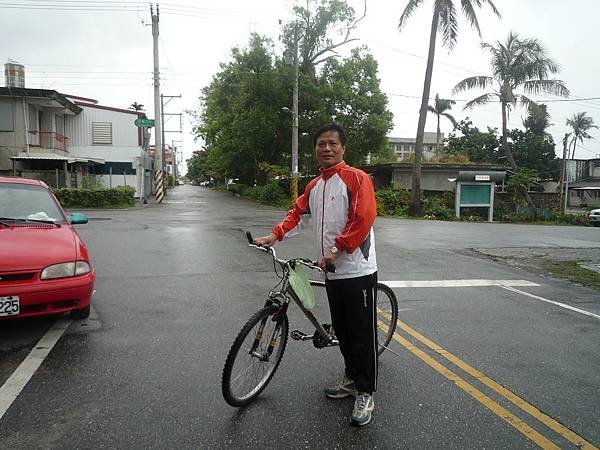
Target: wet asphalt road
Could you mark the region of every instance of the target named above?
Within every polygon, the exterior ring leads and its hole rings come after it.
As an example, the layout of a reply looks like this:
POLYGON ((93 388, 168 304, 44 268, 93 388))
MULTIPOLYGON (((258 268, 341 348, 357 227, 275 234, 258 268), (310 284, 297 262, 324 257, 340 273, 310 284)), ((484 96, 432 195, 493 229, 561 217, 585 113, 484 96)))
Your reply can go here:
MULTIPOLYGON (((270 385, 253 405, 240 410, 229 407, 220 394, 220 376, 228 349, 245 320, 260 307, 265 295, 276 282, 268 256, 247 247, 242 230, 249 229, 260 236, 282 217, 283 212, 200 187, 180 186, 170 193, 167 205, 120 211, 89 211, 90 224, 78 227, 91 252, 98 276, 91 320, 72 325, 0 421, 0 448, 532 448, 551 444, 570 449, 579 438, 600 447, 600 321, 499 287, 425 288, 395 288, 400 304, 400 320, 439 347, 437 352, 403 328, 398 336, 411 344, 395 341, 380 361, 380 375, 373 423, 358 430, 348 425, 353 400, 327 400, 322 393, 323 385, 340 377, 341 359, 336 348, 316 350, 309 344, 289 341, 282 363, 270 385), (526 412, 507 399, 512 393, 537 408, 526 412), (447 352, 460 359, 449 362, 447 352), (500 396, 503 387, 510 393, 500 396)), ((600 229, 591 228, 409 221, 378 218, 376 230, 380 280, 518 279, 540 284, 517 289, 600 314, 600 296, 598 292, 468 255, 468 248, 541 247, 600 248, 600 229)), ((5 381, 55 320, 47 319, 0 323, 0 385, 5 381)), ((310 233, 278 245, 280 257, 310 256, 310 233)), ((290 328, 309 332, 308 322, 291 307, 290 328)), ((318 317, 327 318, 326 301, 320 296, 315 312, 318 317)))

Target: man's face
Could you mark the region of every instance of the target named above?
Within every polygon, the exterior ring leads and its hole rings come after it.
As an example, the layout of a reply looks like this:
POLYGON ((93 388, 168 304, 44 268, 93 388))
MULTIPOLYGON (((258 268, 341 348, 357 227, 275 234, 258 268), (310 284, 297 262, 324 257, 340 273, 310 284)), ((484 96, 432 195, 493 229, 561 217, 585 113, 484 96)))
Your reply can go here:
POLYGON ((326 169, 335 165, 343 161, 343 156, 345 152, 345 146, 341 144, 339 133, 333 130, 322 133, 317 139, 316 144, 316 157, 321 166, 326 169))

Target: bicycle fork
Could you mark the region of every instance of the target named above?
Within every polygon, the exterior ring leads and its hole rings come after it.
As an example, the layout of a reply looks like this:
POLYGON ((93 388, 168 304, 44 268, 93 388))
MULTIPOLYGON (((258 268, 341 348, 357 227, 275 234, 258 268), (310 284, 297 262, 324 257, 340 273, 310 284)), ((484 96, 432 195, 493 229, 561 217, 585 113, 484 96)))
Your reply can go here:
POLYGON ((275 347, 281 326, 282 321, 277 319, 277 312, 272 316, 268 316, 263 319, 258 329, 252 346, 249 352, 250 355, 257 358, 262 361, 267 362, 269 361, 269 359, 273 352, 275 347), (257 351, 264 333, 264 329, 266 324, 270 317, 272 317, 272 320, 276 322, 276 325, 271 334, 270 338, 269 343, 265 352, 261 354, 261 353, 257 351))

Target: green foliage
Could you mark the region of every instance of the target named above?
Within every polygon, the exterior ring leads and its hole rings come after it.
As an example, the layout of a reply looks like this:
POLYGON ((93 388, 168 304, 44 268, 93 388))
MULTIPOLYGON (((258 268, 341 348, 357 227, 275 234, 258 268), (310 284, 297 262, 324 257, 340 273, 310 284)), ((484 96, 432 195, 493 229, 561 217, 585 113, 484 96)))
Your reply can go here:
POLYGON ((407 216, 408 208, 410 201, 410 193, 396 185, 378 190, 375 192, 377 207, 377 214, 383 216, 398 216, 403 217, 407 216))
POLYGON ((255 200, 273 206, 285 206, 289 205, 290 200, 288 195, 279 184, 276 180, 270 180, 263 186, 257 186, 253 188, 249 188, 244 193, 255 200))
POLYGON ((82 187, 86 189, 104 189, 105 187, 103 183, 97 178, 93 176, 83 176, 82 179, 82 187))
MULTIPOLYGON (((201 108, 192 114, 195 123, 194 134, 205 142, 206 156, 195 155, 188 163, 188 172, 214 178, 236 178, 249 185, 265 183, 270 175, 264 169, 277 166, 288 169, 291 165, 291 134, 292 116, 281 109, 291 107, 291 88, 293 84, 293 69, 273 53, 274 44, 268 39, 253 33, 246 49, 233 48, 230 62, 223 63, 209 86, 204 88, 200 98, 201 108)), ((366 155, 390 154, 385 137, 392 126, 392 115, 387 109, 387 97, 380 91, 376 60, 364 49, 355 49, 348 58, 342 60, 332 56, 319 61, 319 53, 332 44, 334 31, 338 29, 347 30, 354 19, 353 10, 342 0, 307 1, 306 8, 294 8, 298 21, 285 25, 282 36, 284 44, 291 44, 295 26, 299 26, 300 50, 299 168, 301 173, 313 175, 318 172, 311 135, 323 124, 335 120, 348 130, 346 161, 354 165, 362 164, 366 155), (317 64, 324 62, 322 69, 317 71, 317 64)))
POLYGON ((135 202, 134 194, 136 189, 130 186, 119 186, 111 189, 80 189, 64 188, 52 190, 63 207, 68 208, 101 208, 124 207, 133 206, 135 202))
POLYGON ((499 152, 500 144, 496 128, 490 128, 485 132, 480 131, 478 128, 473 126, 472 121, 467 118, 461 121, 447 139, 447 146, 442 148, 438 148, 436 153, 443 159, 449 159, 459 157, 465 158, 472 162, 489 163, 498 163, 500 154, 499 152))
POLYGON ((187 172, 186 177, 191 180, 197 182, 205 181, 210 178, 208 171, 207 163, 206 163, 208 155, 206 151, 193 151, 191 158, 186 161, 187 165, 187 172))
POLYGON ((423 202, 423 211, 426 217, 424 218, 442 220, 455 220, 454 197, 451 192, 445 192, 426 196, 423 202))
POLYGON ((512 194, 515 202, 518 203, 525 201, 525 194, 528 190, 529 186, 534 183, 538 176, 538 172, 533 169, 524 168, 520 168, 506 181, 505 185, 512 194))
POLYGON ((228 190, 231 192, 240 196, 247 196, 248 192, 251 188, 248 186, 244 184, 237 183, 233 183, 228 186, 228 190))
POLYGON ((509 130, 508 136, 511 141, 511 145, 513 156, 518 167, 527 168, 537 171, 539 175, 542 179, 558 179, 560 171, 560 162, 555 153, 555 144, 551 135, 544 133, 540 134, 529 131, 524 131, 517 129, 509 130))

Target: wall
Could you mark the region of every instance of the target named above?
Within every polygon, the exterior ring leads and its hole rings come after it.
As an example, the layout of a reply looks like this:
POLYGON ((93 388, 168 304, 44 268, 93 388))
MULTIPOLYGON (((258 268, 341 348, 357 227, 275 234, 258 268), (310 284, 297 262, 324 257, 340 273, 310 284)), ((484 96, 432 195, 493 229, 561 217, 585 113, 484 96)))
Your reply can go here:
MULTIPOLYGON (((455 183, 449 181, 448 178, 455 178, 458 174, 457 170, 452 169, 447 171, 441 171, 429 172, 422 169, 421 184, 421 189, 425 190, 440 191, 453 191, 455 187, 455 183)), ((401 186, 401 188, 407 189, 411 189, 412 185, 412 173, 409 171, 394 171, 392 178, 392 182, 401 186)))
POLYGON ((0 132, 0 173, 4 172, 12 174, 12 162, 10 159, 11 156, 15 156, 18 152, 26 151, 25 140, 25 126, 23 114, 22 100, 10 97, 0 97, 0 101, 5 102, 9 102, 13 104, 14 127, 12 132, 0 132))
POLYGON ((138 128, 133 124, 138 115, 123 112, 107 110, 80 105, 83 110, 79 115, 66 117, 65 122, 66 135, 70 138, 70 145, 69 152, 72 156, 98 158, 108 161, 132 162, 134 158, 141 155, 141 146, 138 142, 138 128), (112 145, 92 145, 92 122, 112 122, 112 145))

